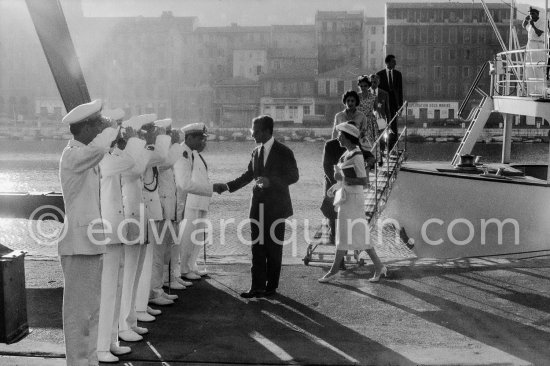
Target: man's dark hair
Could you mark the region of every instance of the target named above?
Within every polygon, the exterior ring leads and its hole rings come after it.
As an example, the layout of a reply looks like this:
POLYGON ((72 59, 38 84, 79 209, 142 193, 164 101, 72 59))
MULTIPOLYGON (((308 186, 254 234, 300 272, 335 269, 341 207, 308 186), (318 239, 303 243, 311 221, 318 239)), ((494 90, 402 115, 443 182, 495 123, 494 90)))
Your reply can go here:
POLYGON ((356 102, 356 105, 359 106, 360 102, 360 98, 357 92, 353 90, 347 90, 343 95, 342 99, 342 103, 345 105, 348 97, 352 97, 355 98, 356 102))
POLYGON ((267 115, 262 115, 253 119, 253 123, 254 125, 258 124, 261 130, 268 130, 272 135, 273 133, 274 120, 269 116, 267 115))
POLYGON ((390 54, 388 54, 385 58, 385 63, 389 63, 391 60, 397 58, 394 55, 390 54))
POLYGON ((79 135, 86 126, 92 126, 97 123, 101 123, 102 122, 102 118, 100 117, 96 117, 92 119, 85 120, 81 122, 70 124, 69 128, 72 135, 74 136, 79 135))

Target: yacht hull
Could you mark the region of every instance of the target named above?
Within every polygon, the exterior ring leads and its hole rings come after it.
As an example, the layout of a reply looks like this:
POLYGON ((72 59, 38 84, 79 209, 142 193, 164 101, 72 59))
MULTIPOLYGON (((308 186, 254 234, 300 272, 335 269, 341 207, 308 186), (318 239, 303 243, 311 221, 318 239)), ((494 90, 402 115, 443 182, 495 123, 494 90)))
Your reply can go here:
POLYGON ((399 173, 383 215, 396 220, 414 245, 413 250, 417 256, 444 259, 464 257, 522 255, 529 253, 536 255, 550 250, 550 208, 550 187, 542 180, 525 178, 485 179, 481 175, 455 174, 441 174, 433 169, 425 169, 421 165, 405 164, 399 173))

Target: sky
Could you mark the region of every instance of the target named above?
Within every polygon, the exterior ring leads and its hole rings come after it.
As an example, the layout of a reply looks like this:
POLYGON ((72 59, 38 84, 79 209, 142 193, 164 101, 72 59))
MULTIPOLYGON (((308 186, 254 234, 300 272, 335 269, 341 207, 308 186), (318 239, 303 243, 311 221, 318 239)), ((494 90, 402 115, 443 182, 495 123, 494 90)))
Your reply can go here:
MULTIPOLYGON (((200 26, 223 26, 235 23, 248 26, 255 25, 288 24, 313 24, 316 10, 335 11, 352 11, 363 10, 366 16, 373 17, 384 17, 386 1, 380 0, 83 0, 83 8, 86 16, 160 16, 163 10, 171 10, 175 16, 198 16, 200 26)), ((416 2, 409 0, 392 0, 391 3, 416 2)), ((449 0, 432 0, 428 2, 449 2, 449 0)), ((472 0, 459 2, 471 3, 472 0)), ((502 0, 508 3, 512 0, 502 0)))

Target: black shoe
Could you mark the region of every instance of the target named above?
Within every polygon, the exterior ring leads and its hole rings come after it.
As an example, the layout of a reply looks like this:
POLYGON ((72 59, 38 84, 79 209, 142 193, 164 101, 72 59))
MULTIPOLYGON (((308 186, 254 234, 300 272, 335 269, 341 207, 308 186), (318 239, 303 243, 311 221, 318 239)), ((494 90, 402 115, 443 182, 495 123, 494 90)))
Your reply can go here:
POLYGON ((266 290, 263 296, 267 297, 270 296, 276 295, 277 293, 276 289, 269 289, 271 290, 266 290))
POLYGON ((262 297, 265 295, 265 291, 249 290, 248 292, 244 292, 240 294, 241 297, 246 298, 262 297))

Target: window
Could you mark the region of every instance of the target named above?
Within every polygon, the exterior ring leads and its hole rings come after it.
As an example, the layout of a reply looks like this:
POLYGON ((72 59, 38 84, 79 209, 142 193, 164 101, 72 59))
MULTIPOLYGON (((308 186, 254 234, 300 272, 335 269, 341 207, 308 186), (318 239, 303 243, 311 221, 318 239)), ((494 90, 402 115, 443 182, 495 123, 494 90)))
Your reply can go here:
POLYGON ((434 66, 433 68, 434 72, 433 77, 437 80, 441 79, 442 74, 441 71, 441 66, 434 66))
POLYGON ((471 50, 469 49, 465 49, 464 56, 466 60, 472 59, 471 58, 471 50))
POLYGON ((326 84, 324 80, 319 80, 318 83, 318 94, 321 95, 326 95, 327 91, 326 88, 326 84))
POLYGON ((331 85, 330 80, 326 80, 325 84, 326 86, 326 93, 327 95, 331 95, 332 94, 331 91, 331 87, 330 87, 331 85))
POLYGON ((372 41, 370 47, 370 53, 373 54, 375 53, 376 47, 376 42, 374 41, 372 41))
POLYGON ((371 28, 371 34, 374 35, 376 34, 376 28, 377 27, 373 26, 371 28))
POLYGON ((463 43, 470 43, 471 39, 471 29, 469 28, 463 28, 463 43))
POLYGON ((343 94, 344 92, 344 81, 342 80, 338 80, 337 85, 337 93, 339 94, 343 94))
POLYGON ((309 105, 305 105, 304 107, 303 105, 303 114, 306 115, 310 115, 310 107, 309 105))
POLYGON ((289 119, 296 120, 298 117, 298 107, 296 106, 289 106, 289 119))
POLYGON ((257 65, 256 68, 256 75, 260 75, 262 72, 262 67, 261 65, 257 65))
POLYGON ((456 44, 457 42, 457 29, 456 27, 452 27, 450 30, 449 35, 449 42, 452 44, 456 44))
POLYGON ((457 76, 457 67, 455 66, 450 66, 449 69, 449 78, 452 79, 456 78, 457 76))
POLYGON ((448 96, 451 97, 456 97, 456 84, 450 83, 452 84, 448 84, 448 96))
POLYGON ((486 42, 485 37, 485 29, 478 29, 477 32, 477 43, 482 44, 484 44, 486 42))
POLYGON ((276 109, 275 120, 282 120, 284 119, 284 115, 285 107, 283 106, 276 106, 276 109))
POLYGON ((376 66, 376 60, 375 58, 371 58, 370 61, 370 67, 374 69, 376 66))
POLYGON ((334 33, 337 29, 337 24, 336 22, 332 22, 332 30, 334 33))
POLYGON ((328 27, 327 22, 322 22, 322 29, 323 31, 327 31, 328 29, 328 27))
POLYGON ((441 61, 442 59, 442 50, 440 48, 436 48, 435 50, 434 48, 434 60, 437 61, 441 61))
POLYGON ((464 65, 463 70, 462 76, 465 78, 471 77, 470 76, 470 67, 466 66, 465 67, 464 65))
POLYGON ((456 49, 452 48, 450 49, 449 50, 449 60, 455 60, 456 58, 456 49))

